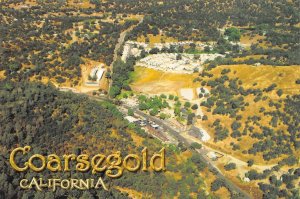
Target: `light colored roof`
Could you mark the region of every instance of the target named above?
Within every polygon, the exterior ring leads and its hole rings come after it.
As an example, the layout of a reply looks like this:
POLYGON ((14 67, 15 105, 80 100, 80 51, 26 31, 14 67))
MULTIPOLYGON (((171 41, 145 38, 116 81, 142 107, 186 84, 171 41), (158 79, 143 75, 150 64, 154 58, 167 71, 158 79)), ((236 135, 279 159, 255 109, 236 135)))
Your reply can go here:
POLYGON ((207 153, 207 156, 212 159, 217 158, 217 154, 216 156, 215 152, 211 151, 212 152, 207 153))
POLYGON ((140 120, 136 118, 131 116, 126 116, 125 119, 129 121, 131 123, 139 121, 140 120))
POLYGON ((106 69, 102 69, 98 70, 96 74, 97 78, 97 82, 98 80, 99 82, 102 77, 105 70, 106 69))
POLYGON ((205 142, 209 140, 210 140, 211 137, 210 136, 204 129, 200 129, 200 132, 202 136, 201 135, 201 140, 205 142))
POLYGON ((154 124, 150 125, 154 128, 158 128, 160 126, 156 124, 154 124))

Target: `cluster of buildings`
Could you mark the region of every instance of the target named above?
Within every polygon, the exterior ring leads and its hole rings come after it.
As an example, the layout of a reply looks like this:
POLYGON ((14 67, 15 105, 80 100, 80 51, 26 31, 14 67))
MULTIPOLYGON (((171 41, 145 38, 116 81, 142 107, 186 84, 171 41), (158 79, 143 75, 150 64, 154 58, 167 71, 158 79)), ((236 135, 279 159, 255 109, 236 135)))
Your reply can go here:
POLYGON ((203 69, 202 66, 205 61, 209 60, 213 60, 218 57, 224 55, 218 54, 199 54, 196 58, 196 56, 192 54, 180 53, 182 54, 174 53, 163 53, 159 54, 156 54, 150 55, 142 59, 138 62, 137 63, 138 66, 141 66, 164 71, 178 73, 188 73, 188 74, 201 71, 203 69))
MULTIPOLYGON (((164 53, 150 54, 150 55, 141 59, 137 64, 137 65, 141 66, 169 72, 182 73, 192 73, 196 71, 198 72, 202 69, 201 65, 206 61, 213 60, 218 57, 224 57, 224 55, 218 54, 200 54, 196 55, 184 53, 165 53, 166 51, 163 51, 164 53)), ((127 41, 124 46, 122 56, 121 58, 125 63, 130 56, 136 57, 140 57, 142 54, 142 52, 147 53, 154 49, 158 49, 160 51, 163 49, 168 49, 182 47, 187 47, 193 44, 197 47, 204 48, 209 45, 201 43, 197 43, 190 41, 173 42, 148 44, 149 43, 131 41, 127 41)))
POLYGON ((163 128, 159 125, 152 121, 145 119, 135 118, 137 117, 131 116, 126 116, 125 119, 130 123, 136 124, 144 129, 149 133, 155 137, 156 137, 160 140, 164 142, 170 142, 169 138, 168 138, 164 132, 163 128))
POLYGON ((156 48, 160 50, 161 50, 164 48, 169 49, 173 46, 174 47, 180 47, 189 46, 190 44, 194 44, 198 47, 204 48, 208 45, 201 43, 195 43, 191 41, 171 42, 161 43, 147 44, 149 43, 131 41, 127 41, 124 46, 122 57, 122 61, 126 62, 126 60, 131 56, 138 57, 142 54, 141 53, 143 49, 146 53, 149 53, 152 49, 156 48))
POLYGON ((199 67, 201 63, 201 59, 194 59, 194 55, 186 54, 180 54, 180 59, 178 59, 178 54, 176 53, 163 53, 159 54, 156 54, 150 55, 142 59, 138 62, 137 61, 137 65, 164 71, 182 73, 193 73, 195 69, 199 67))

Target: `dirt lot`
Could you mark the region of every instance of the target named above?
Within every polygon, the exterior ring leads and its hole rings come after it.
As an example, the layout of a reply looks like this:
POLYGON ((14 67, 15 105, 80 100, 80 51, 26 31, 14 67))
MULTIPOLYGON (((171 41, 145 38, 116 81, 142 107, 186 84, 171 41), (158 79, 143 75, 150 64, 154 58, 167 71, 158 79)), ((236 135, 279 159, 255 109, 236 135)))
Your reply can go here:
POLYGON ((134 91, 151 94, 158 94, 162 93, 169 94, 179 94, 180 89, 185 88, 196 88, 200 86, 196 83, 193 83, 194 78, 198 77, 198 74, 178 74, 168 73, 152 69, 137 66, 133 75, 132 76, 132 82, 131 86, 134 91))

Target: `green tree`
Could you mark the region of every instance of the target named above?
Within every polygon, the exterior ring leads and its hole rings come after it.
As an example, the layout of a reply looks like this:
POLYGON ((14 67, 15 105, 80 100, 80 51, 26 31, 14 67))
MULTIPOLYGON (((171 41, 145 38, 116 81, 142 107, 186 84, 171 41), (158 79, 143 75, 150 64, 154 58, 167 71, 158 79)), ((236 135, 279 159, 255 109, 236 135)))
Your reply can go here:
POLYGON ((283 93, 283 91, 284 90, 280 89, 276 92, 279 97, 281 97, 283 93))
POLYGON ((167 118, 167 115, 164 113, 160 113, 159 117, 161 118, 159 119, 163 119, 163 120, 167 118))
POLYGON ((230 163, 228 164, 227 164, 224 166, 225 170, 229 171, 230 170, 236 169, 236 164, 234 163, 230 163))
POLYGON ((197 149, 201 149, 202 147, 202 145, 196 142, 193 142, 191 145, 192 148, 197 149))
POLYGON ((228 36, 228 40, 231 41, 237 42, 240 41, 241 35, 241 33, 239 29, 232 27, 225 30, 225 35, 228 36))
POLYGON ((185 102, 184 107, 186 108, 190 108, 191 107, 191 103, 189 102, 185 102))
POLYGON ((128 109, 128 115, 130 116, 134 116, 134 111, 132 109, 128 109))
POLYGON ((247 161, 248 167, 250 167, 254 164, 254 160, 252 159, 251 159, 247 161))

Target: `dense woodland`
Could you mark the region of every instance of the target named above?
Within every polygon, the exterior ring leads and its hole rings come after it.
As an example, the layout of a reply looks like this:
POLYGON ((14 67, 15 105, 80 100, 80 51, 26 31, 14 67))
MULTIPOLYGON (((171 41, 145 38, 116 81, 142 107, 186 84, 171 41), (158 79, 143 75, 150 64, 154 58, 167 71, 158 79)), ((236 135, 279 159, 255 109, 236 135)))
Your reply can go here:
POLYGON ((131 89, 129 85, 130 81, 130 73, 134 71, 135 59, 133 58, 129 58, 126 63, 125 63, 119 59, 115 62, 114 61, 113 69, 111 77, 112 81, 112 86, 110 90, 109 95, 114 98, 115 97, 122 93, 120 92, 123 90, 125 90, 130 91, 131 89))
POLYGON ((91 16, 87 15, 83 16, 74 13, 75 9, 61 8, 62 5, 53 3, 20 10, 5 7, 1 6, 0 10, 1 20, 0 30, 1 40, 0 70, 5 70, 5 76, 9 78, 18 80, 27 79, 34 77, 36 80, 40 80, 44 77, 50 78, 54 82, 63 83, 69 80, 74 86, 80 82, 81 72, 80 64, 84 64, 83 58, 104 62, 108 67, 112 62, 113 56, 113 52, 121 31, 126 29, 137 22, 130 19, 121 24, 117 20, 109 22, 103 22, 104 16, 91 16))
POLYGON ((73 6, 68 6, 67 1, 63 0, 57 2, 48 0, 40 0, 36 6, 13 9, 13 5, 19 5, 21 1, 16 0, 8 2, 1 2, 0 15, 0 28, 1 44, 0 69, 5 71, 7 77, 19 80, 33 78, 40 81, 44 76, 58 83, 63 83, 70 79, 71 85, 77 85, 80 81, 81 72, 80 65, 84 63, 84 58, 101 61, 108 65, 112 62, 114 48, 121 31, 138 22, 125 17, 133 14, 144 15, 143 23, 134 28, 132 32, 127 35, 127 39, 135 39, 142 35, 146 36, 150 34, 156 35, 161 34, 181 40, 206 41, 213 41, 218 43, 218 51, 225 52, 231 49, 222 37, 222 29, 227 26, 234 26, 241 27, 242 32, 247 32, 252 35, 258 34, 266 37, 259 42, 266 42, 268 47, 253 46, 252 51, 239 51, 232 54, 234 56, 253 54, 267 55, 267 58, 260 60, 247 60, 246 63, 261 62, 262 64, 283 65, 299 64, 299 27, 295 25, 299 24, 299 1, 285 1, 267 2, 260 0, 253 1, 241 0, 233 0, 224 2, 214 1, 201 1, 197 2, 186 0, 159 1, 155 0, 139 2, 128 0, 92 1, 89 7, 80 9, 80 13, 73 6), (107 21, 109 14, 113 20, 107 21), (126 23, 121 22, 124 16, 126 23), (97 15, 90 16, 94 13, 100 13, 97 15))
MULTIPOLYGON (((45 179, 56 176, 67 178, 71 177, 94 178, 90 173, 82 173, 68 172, 55 174, 45 171, 40 174, 32 172, 18 173, 11 169, 8 160, 10 151, 15 147, 29 145, 34 149, 30 154, 39 153, 45 155, 52 153, 60 155, 71 153, 78 154, 82 153, 93 154, 99 153, 106 154, 120 150, 123 155, 132 152, 138 154, 144 147, 138 147, 132 138, 133 134, 144 139, 143 146, 147 147, 152 153, 159 151, 162 145, 156 140, 150 138, 145 132, 138 128, 129 126, 115 106, 107 102, 98 102, 90 100, 86 97, 78 96, 71 93, 63 93, 56 90, 53 86, 36 83, 23 82, 17 83, 10 81, 0 81, 0 96, 1 106, 0 110, 1 120, 1 151, 0 198, 65 198, 69 197, 96 198, 127 198, 128 195, 117 190, 114 186, 131 188, 155 198, 176 196, 180 190, 180 198, 185 198, 187 193, 195 193, 202 198, 210 198, 205 192, 205 186, 202 178, 197 174, 207 167, 190 148, 192 156, 179 164, 174 157, 187 149, 181 149, 175 146, 167 146, 167 171, 180 173, 183 177, 178 181, 163 172, 143 172, 134 174, 125 172, 122 178, 111 180, 104 177, 104 181, 112 187, 109 192, 101 190, 79 191, 74 190, 66 192, 59 188, 56 192, 48 191, 43 192, 29 191, 20 191, 19 184, 20 179, 43 175, 45 179), (112 135, 112 130, 118 134, 118 138, 112 135), (81 136, 83 140, 79 141, 81 136)), ((25 161, 20 157, 19 162, 25 161)))

